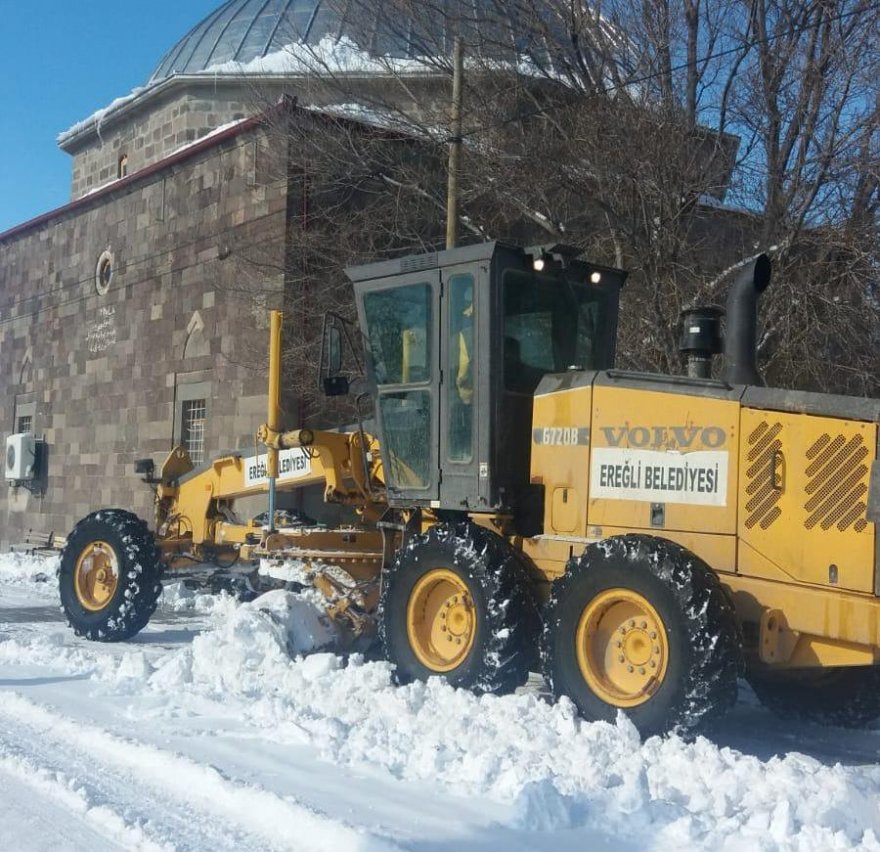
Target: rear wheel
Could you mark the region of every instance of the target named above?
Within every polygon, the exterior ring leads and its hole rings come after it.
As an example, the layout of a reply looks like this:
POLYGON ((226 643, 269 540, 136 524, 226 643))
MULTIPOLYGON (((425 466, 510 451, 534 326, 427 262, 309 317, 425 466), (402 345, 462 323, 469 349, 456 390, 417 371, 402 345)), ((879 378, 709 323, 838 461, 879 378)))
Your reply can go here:
POLYGON ((426 533, 415 537, 398 553, 383 582, 380 610, 380 635, 386 658, 395 665, 397 681, 404 683, 439 675, 455 686, 483 692, 509 693, 528 678, 528 662, 538 637, 537 616, 529 582, 511 546, 498 535, 466 522, 436 525, 426 533))
POLYGON ((570 562, 565 575, 553 585, 545 615, 544 670, 555 696, 569 696, 586 719, 613 721, 618 710, 624 710, 643 735, 698 728, 731 707, 736 701, 740 646, 733 610, 714 573, 704 563, 674 543, 646 536, 628 535, 609 539, 588 548, 580 559, 570 562))
POLYGON ((162 587, 160 552, 145 522, 126 510, 110 509, 96 512, 81 520, 68 538, 61 556, 59 571, 59 586, 62 608, 70 625, 79 636, 98 641, 121 641, 132 637, 144 627, 155 610, 162 587))
POLYGON ((864 726, 880 717, 880 668, 873 666, 859 666, 774 672, 764 671, 749 671, 746 677, 762 704, 782 719, 799 719, 820 724, 854 728, 864 726))

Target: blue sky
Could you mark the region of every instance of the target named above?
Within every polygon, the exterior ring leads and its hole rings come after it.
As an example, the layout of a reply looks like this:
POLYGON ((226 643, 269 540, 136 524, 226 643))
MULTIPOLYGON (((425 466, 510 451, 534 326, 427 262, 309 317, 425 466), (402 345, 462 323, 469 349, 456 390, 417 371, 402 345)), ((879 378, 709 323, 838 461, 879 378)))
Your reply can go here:
POLYGON ((221 0, 143 0, 131 4, 110 0, 0 0, 0 232, 69 201, 71 165, 69 156, 57 149, 56 134, 146 81, 166 50, 208 13, 221 4, 221 0))

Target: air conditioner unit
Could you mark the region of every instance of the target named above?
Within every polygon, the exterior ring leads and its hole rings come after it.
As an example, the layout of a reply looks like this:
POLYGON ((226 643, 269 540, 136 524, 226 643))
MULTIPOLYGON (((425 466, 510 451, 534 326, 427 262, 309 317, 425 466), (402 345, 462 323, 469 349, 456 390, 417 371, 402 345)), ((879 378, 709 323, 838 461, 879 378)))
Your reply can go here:
POLYGON ((36 438, 32 432, 9 435, 6 440, 5 473, 6 480, 21 481, 30 481, 34 479, 36 456, 36 438))

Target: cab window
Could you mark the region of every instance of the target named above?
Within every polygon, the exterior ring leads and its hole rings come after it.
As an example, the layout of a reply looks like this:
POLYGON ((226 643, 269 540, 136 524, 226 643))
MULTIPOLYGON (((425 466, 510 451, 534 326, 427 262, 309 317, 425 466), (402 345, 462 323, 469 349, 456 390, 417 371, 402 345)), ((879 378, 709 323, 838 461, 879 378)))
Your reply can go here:
POLYGON ((370 355, 377 383, 383 385, 421 383, 429 380, 431 373, 431 287, 426 282, 365 294, 364 305, 368 330, 370 355))
POLYGON ((603 331, 606 314, 607 293, 598 288, 566 280, 562 277, 518 270, 506 270, 503 279, 504 329, 503 338, 504 385, 509 392, 532 394, 544 374, 572 369, 600 369, 610 366, 608 353, 604 352, 606 336, 603 331))

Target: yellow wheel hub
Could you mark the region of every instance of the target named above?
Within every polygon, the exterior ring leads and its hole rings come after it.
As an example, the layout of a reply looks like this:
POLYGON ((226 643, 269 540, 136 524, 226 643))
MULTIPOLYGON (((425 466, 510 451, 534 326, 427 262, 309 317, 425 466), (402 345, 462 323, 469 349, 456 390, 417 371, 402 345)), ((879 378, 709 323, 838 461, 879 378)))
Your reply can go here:
POLYGON ((119 578, 119 567, 115 551, 107 542, 95 541, 85 547, 78 559, 75 571, 75 591, 80 604, 87 610, 94 612, 104 609, 112 599, 117 589, 119 578))
POLYGON ((659 688, 666 674, 669 657, 669 647, 666 629, 656 609, 639 593, 622 587, 603 591, 590 601, 584 609, 578 623, 576 635, 577 660, 582 674, 593 692, 606 703, 623 708, 637 706, 648 700, 659 688))
POLYGON ((477 612, 467 586, 457 574, 447 569, 434 569, 425 574, 416 584, 411 593, 407 606, 406 621, 409 644, 420 663, 435 672, 448 672, 460 665, 468 655, 474 645, 477 623, 477 612))

